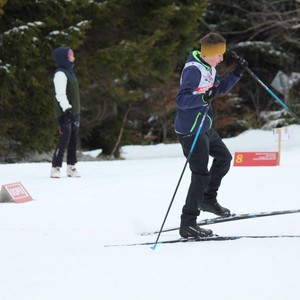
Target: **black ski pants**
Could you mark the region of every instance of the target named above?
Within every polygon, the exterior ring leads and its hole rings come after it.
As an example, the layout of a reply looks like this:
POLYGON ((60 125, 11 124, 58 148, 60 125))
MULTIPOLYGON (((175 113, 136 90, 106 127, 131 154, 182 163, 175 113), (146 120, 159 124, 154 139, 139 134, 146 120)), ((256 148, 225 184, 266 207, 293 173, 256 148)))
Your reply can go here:
POLYGON ((58 118, 59 130, 59 138, 53 155, 52 164, 53 167, 62 167, 63 160, 65 151, 67 150, 67 165, 75 165, 77 162, 77 148, 78 138, 80 123, 80 115, 75 115, 77 116, 70 118, 65 118, 65 116, 58 118))
MULTIPOLYGON (((196 224, 196 219, 200 213, 202 200, 216 202, 217 193, 223 178, 229 170, 232 156, 228 149, 218 134, 212 129, 210 129, 199 136, 196 143, 192 154, 189 161, 189 165, 191 172, 191 180, 185 203, 182 210, 181 225, 187 226, 196 224), (210 169, 209 166, 209 156, 214 157, 210 169)), ((188 157, 190 150, 196 136, 186 136, 178 135, 179 141, 182 147, 185 157, 188 157)))

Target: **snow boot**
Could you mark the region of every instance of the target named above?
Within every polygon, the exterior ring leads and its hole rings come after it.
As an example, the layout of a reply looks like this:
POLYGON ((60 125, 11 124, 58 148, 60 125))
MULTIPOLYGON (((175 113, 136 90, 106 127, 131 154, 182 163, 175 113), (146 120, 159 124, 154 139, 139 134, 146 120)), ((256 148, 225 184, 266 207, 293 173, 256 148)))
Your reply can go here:
POLYGON ((51 170, 51 178, 61 178, 60 167, 52 167, 51 170))
POLYGON ((67 176, 70 177, 77 177, 77 178, 81 177, 79 172, 77 170, 74 165, 67 165, 67 176))

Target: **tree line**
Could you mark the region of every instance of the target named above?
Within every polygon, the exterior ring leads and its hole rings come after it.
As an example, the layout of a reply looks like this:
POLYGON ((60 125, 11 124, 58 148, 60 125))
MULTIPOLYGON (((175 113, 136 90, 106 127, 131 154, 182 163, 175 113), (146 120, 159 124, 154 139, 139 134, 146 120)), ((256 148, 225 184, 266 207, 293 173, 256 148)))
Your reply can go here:
MULTIPOLYGON (((286 0, 241 2, 237 0, 211 1, 207 0, 113 0, 101 1, 75 0, 69 1, 35 0, 0 0, 0 153, 1 161, 16 161, 33 153, 51 151, 56 140, 57 128, 54 118, 52 76, 55 66, 51 58, 52 50, 59 46, 68 45, 74 50, 76 56, 75 69, 79 80, 82 106, 82 118, 80 136, 80 147, 85 150, 101 148, 103 156, 120 157, 120 146, 127 144, 144 144, 177 141, 172 127, 175 116, 175 99, 180 73, 188 52, 198 48, 200 37, 212 31, 220 32, 227 40, 229 50, 234 50, 248 60, 250 68, 269 84, 279 69, 287 73, 299 71, 299 60, 297 56, 299 49, 299 1, 286 0)), ((213 102, 216 118, 214 125, 223 137, 233 136, 248 128, 262 126, 261 111, 279 110, 274 101, 247 76, 243 76, 241 83, 230 93, 213 102)), ((291 91, 290 104, 299 106, 299 87, 297 83, 291 91)), ((233 66, 230 56, 226 56, 224 64, 220 66, 219 73, 225 72, 233 66)), ((284 117, 282 122, 293 121, 284 117)))

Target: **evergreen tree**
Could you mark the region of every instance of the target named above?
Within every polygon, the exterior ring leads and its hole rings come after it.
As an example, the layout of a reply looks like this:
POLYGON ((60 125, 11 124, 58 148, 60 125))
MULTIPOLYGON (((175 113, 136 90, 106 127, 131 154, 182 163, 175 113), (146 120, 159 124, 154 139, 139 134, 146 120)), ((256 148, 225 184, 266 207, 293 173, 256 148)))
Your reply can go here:
POLYGON ((48 151, 53 148, 56 128, 52 111, 52 85, 51 78, 54 67, 51 57, 52 49, 62 45, 70 45, 76 52, 76 72, 80 82, 83 116, 81 130, 82 143, 84 147, 102 148, 104 153, 118 155, 118 149, 124 143, 136 142, 141 136, 142 123, 147 115, 155 113, 155 109, 160 106, 155 104, 166 98, 166 87, 174 86, 174 71, 178 74, 187 53, 196 43, 198 38, 197 29, 197 20, 206 5, 206 1, 176 0, 157 1, 153 0, 95 1, 79 0, 67 1, 1 0, 0 5, 4 11, 0 19, 0 70, 1 74, 0 91, 0 114, 2 125, 0 132, 0 154, 3 159, 13 152, 17 157, 24 157, 29 153, 48 151))
POLYGON ((53 49, 64 44, 68 44, 75 49, 83 42, 84 30, 88 23, 83 21, 77 13, 83 8, 82 1, 44 1, 10 0, 3 7, 4 12, 0 19, 0 58, 0 72, 1 76, 0 87, 0 117, 1 121, 0 136, 0 154, 3 160, 25 157, 29 153, 48 151, 53 148, 55 130, 56 126, 54 122, 51 73, 55 66, 51 59, 51 53, 53 49))
MULTIPOLYGON (((299 52, 299 40, 300 36, 299 25, 300 20, 299 15, 299 11, 300 5, 299 1, 289 0, 280 0, 276 1, 262 0, 247 1, 231 0, 225 0, 220 2, 213 1, 209 1, 206 14, 200 20, 204 31, 219 31, 227 40, 229 50, 234 50, 242 56, 246 58, 249 63, 249 68, 265 83, 269 86, 278 71, 281 70, 288 74, 292 72, 298 72, 300 67, 299 52)), ((233 91, 238 94, 231 97, 230 105, 236 98, 240 99, 234 109, 229 108, 225 109, 221 106, 215 108, 220 113, 229 111, 236 114, 229 125, 224 123, 217 124, 219 128, 227 127, 226 131, 237 133, 244 129, 251 127, 259 128, 263 125, 261 115, 262 111, 276 110, 280 109, 275 100, 250 77, 246 74, 233 91), (230 129, 235 126, 235 130, 230 129)), ((233 64, 228 56, 225 61, 229 65, 233 64)), ((215 101, 213 105, 218 106, 220 102, 215 101)), ((223 119, 228 122, 228 117, 223 119)))
MULTIPOLYGON (((111 0, 104 2, 99 10, 93 10, 93 24, 89 34, 89 43, 81 55, 87 56, 84 73, 87 80, 84 90, 86 102, 83 108, 84 117, 83 121, 82 138, 84 146, 101 148, 104 155, 110 155, 120 137, 122 126, 126 124, 123 141, 118 145, 141 142, 141 125, 148 114, 154 113, 151 108, 165 97, 166 90, 174 80, 174 72, 178 73, 189 50, 196 44, 198 38, 198 25, 197 20, 204 8, 206 1, 140 0, 127 0, 123 1, 111 0), (124 117, 129 118, 124 124, 124 117)), ((115 156, 120 155, 116 150, 115 156)))

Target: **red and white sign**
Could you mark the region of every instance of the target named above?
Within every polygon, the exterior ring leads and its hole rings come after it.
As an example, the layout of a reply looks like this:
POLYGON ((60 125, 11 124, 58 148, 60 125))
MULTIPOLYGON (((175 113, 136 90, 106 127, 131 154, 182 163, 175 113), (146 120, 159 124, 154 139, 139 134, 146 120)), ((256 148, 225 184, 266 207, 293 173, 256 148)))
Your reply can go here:
POLYGON ((236 152, 234 158, 234 166, 274 166, 278 165, 278 152, 236 152))
POLYGON ((32 198, 24 187, 20 182, 16 182, 18 183, 14 183, 3 185, 0 194, 0 202, 11 202, 20 203, 27 202, 33 200, 32 198))

